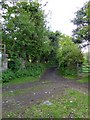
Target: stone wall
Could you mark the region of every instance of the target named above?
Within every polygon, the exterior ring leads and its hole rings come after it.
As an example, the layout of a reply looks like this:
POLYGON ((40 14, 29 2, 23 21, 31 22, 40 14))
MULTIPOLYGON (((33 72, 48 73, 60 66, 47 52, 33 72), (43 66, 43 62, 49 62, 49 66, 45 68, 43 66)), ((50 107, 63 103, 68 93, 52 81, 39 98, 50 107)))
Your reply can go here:
POLYGON ((8 69, 8 54, 2 54, 2 71, 4 71, 8 69))

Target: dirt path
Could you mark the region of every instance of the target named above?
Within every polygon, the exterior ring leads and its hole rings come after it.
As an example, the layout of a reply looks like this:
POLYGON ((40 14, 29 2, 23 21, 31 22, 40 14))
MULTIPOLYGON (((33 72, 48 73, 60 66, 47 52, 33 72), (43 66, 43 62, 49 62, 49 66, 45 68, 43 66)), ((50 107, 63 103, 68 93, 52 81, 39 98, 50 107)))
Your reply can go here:
MULTIPOLYGON (((88 84, 81 84, 76 81, 78 80, 69 80, 59 76, 57 73, 57 69, 53 67, 54 68, 51 68, 45 71, 45 72, 42 76, 38 82, 28 83, 23 84, 13 85, 4 86, 2 90, 3 92, 2 101, 3 99, 3 105, 2 103, 3 107, 2 109, 3 111, 3 117, 7 117, 8 110, 9 111, 14 111, 18 109, 18 110, 27 106, 27 107, 33 104, 38 104, 42 101, 49 100, 47 99, 52 98, 58 96, 62 96, 63 93, 64 95, 64 90, 68 88, 71 88, 77 90, 86 94, 88 93, 88 84)), ((23 110, 22 111, 23 113, 23 110)))

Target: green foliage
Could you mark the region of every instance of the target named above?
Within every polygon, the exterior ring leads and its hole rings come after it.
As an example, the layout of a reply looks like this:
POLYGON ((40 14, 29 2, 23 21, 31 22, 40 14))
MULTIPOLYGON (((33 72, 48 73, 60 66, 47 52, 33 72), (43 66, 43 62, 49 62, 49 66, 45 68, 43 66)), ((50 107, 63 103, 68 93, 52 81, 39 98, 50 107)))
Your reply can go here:
POLYGON ((3 72, 2 73, 2 81, 4 82, 8 82, 8 81, 16 78, 14 72, 11 70, 9 69, 3 72))
POLYGON ((76 14, 76 16, 72 22, 75 24, 73 25, 77 25, 77 27, 74 31, 73 29, 73 34, 74 38, 73 38, 75 43, 82 43, 83 41, 84 40, 89 41, 90 37, 90 35, 88 33, 90 30, 90 14, 89 16, 90 10, 90 1, 88 2, 84 5, 83 6, 82 8, 78 10, 75 14, 76 14))
POLYGON ((26 62, 25 63, 29 61, 31 59, 32 62, 40 61, 40 57, 45 54, 48 54, 50 49, 50 43, 48 38, 46 34, 47 33, 46 26, 45 16, 44 12, 41 8, 41 4, 40 4, 36 1, 31 1, 30 3, 26 2, 15 3, 17 4, 11 7, 9 5, 5 4, 3 4, 2 8, 8 11, 3 16, 4 20, 5 18, 5 22, 4 24, 2 36, 3 40, 3 43, 6 44, 6 51, 8 54, 10 59, 14 59, 15 55, 20 61, 21 59, 26 62))
POLYGON ((74 74, 75 72, 76 70, 77 72, 77 64, 81 64, 83 61, 83 56, 80 50, 77 45, 73 43, 70 37, 66 36, 65 35, 62 39, 62 40, 59 41, 59 48, 57 50, 57 57, 60 69, 61 70, 63 74, 74 74), (70 72, 71 71, 73 72, 70 72))
POLYGON ((58 38, 63 35, 62 34, 62 33, 58 31, 52 32, 53 31, 49 31, 48 34, 48 36, 50 40, 53 47, 57 47, 58 45, 58 38))
POLYGON ((83 83, 90 83, 90 76, 86 76, 82 77, 79 81, 78 79, 78 82, 83 83))
MULTIPOLYGON (((55 65, 59 65, 61 71, 67 73, 65 74, 69 74, 69 70, 71 70, 73 75, 76 68, 77 64, 82 63, 83 59, 83 58, 82 54, 78 48, 79 47, 72 42, 70 37, 65 35, 58 31, 54 32, 47 30, 46 25, 45 14, 41 7, 41 3, 40 5, 39 2, 35 1, 31 1, 29 2, 17 2, 15 6, 14 4, 12 7, 5 3, 2 5, 2 9, 6 11, 6 13, 2 15, 5 21, 4 24, 2 34, 3 41, 2 41, 6 46, 6 52, 9 56, 9 59, 12 61, 9 61, 9 68, 15 72, 15 76, 18 77, 26 76, 32 76, 37 75, 39 74, 41 69, 40 66, 38 66, 35 64, 35 66, 29 65, 30 60, 32 62, 30 63, 36 63, 40 62, 43 63, 47 62, 50 63, 50 62, 55 65), (38 71, 34 73, 34 70, 36 69, 38 71), (36 68, 34 69, 32 69, 33 67, 36 68), (24 70, 21 69, 25 68, 24 69, 24 70)), ((80 32, 83 33, 83 31, 85 36, 86 32, 87 26, 83 26, 84 30, 80 32)), ((74 21, 76 25, 78 23, 76 22, 80 18, 78 18, 74 21)), ((78 14, 85 14, 80 11, 76 13, 78 14)), ((84 12, 86 11, 87 7, 86 7, 84 12)), ((86 17, 85 20, 87 20, 86 17)), ((80 19, 81 21, 81 16, 80 19)))
POLYGON ((21 65, 21 61, 17 59, 12 60, 8 61, 8 68, 12 70, 12 71, 16 71, 20 69, 22 64, 21 65))
POLYGON ((85 64, 89 64, 90 66, 90 53, 88 49, 88 52, 84 53, 84 62, 85 64))
POLYGON ((38 63, 39 64, 30 64, 29 68, 22 70, 22 69, 17 71, 15 74, 16 77, 21 78, 19 77, 32 76, 32 77, 39 76, 41 74, 44 68, 44 66, 43 65, 38 63))
POLYGON ((72 76, 77 74, 77 70, 73 68, 74 69, 67 68, 63 67, 65 68, 62 68, 59 70, 61 74, 61 75, 65 75, 66 76, 71 75, 72 76))
POLYGON ((66 78, 70 80, 74 80, 78 78, 79 76, 77 74, 71 75, 72 74, 64 76, 66 78))
POLYGON ((47 35, 48 33, 48 37, 50 41, 51 50, 49 55, 48 56, 48 62, 54 63, 56 65, 57 64, 56 51, 58 47, 58 41, 60 36, 61 38, 62 34, 62 33, 58 31, 52 32, 54 31, 48 31, 47 35))
POLYGON ((40 63, 36 64, 30 64, 28 68, 26 69, 20 69, 17 71, 13 72, 13 71, 8 69, 8 70, 3 72, 2 75, 2 81, 5 82, 9 82, 9 81, 14 79, 17 78, 29 77, 30 76, 35 78, 36 77, 40 76, 44 70, 45 68, 46 67, 42 64, 38 64, 40 63))

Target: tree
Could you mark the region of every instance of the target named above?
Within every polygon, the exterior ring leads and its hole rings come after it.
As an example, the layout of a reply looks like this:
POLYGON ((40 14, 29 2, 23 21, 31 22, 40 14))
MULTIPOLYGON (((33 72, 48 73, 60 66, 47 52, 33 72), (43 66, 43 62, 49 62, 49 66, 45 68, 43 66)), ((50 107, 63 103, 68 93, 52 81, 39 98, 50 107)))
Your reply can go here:
MULTIPOLYGON (((83 61, 83 56, 80 50, 77 45, 73 42, 72 43, 72 38, 68 36, 64 36, 61 40, 61 37, 59 43, 59 48, 57 50, 57 57, 59 65, 61 72, 63 72, 63 73, 68 70, 74 71, 72 70, 77 71, 77 65, 82 63, 83 61)), ((70 71, 69 72, 70 74, 70 71)))
POLYGON ((60 37, 62 33, 58 31, 52 32, 54 31, 49 31, 48 34, 48 36, 51 42, 52 46, 57 46, 58 42, 58 37, 60 37))
POLYGON ((34 1, 36 2, 31 1, 33 2, 18 2, 12 6, 7 5, 9 4, 4 3, 2 6, 2 8, 7 12, 3 14, 3 18, 5 19, 5 22, 3 26, 3 43, 6 44, 7 51, 7 55, 8 53, 10 59, 14 59, 15 62, 15 58, 20 60, 24 62, 25 63, 29 62, 30 58, 32 62, 36 62, 38 60, 39 62, 41 55, 47 53, 50 49, 49 44, 50 44, 46 34, 47 33, 46 26, 45 16, 43 11, 40 6, 41 6, 38 2, 34 1), (47 50, 46 48, 47 45, 47 50))
POLYGON ((84 41, 89 41, 90 43, 90 33, 89 35, 90 31, 90 1, 86 3, 81 9, 76 12, 76 18, 75 16, 74 20, 71 21, 75 24, 73 25, 77 25, 77 27, 74 31, 73 29, 73 41, 76 43, 82 43, 84 41))
POLYGON ((50 62, 52 61, 53 62, 57 62, 56 55, 56 51, 58 47, 58 41, 59 39, 58 38, 62 36, 62 33, 59 31, 54 31, 56 32, 50 31, 48 31, 48 37, 50 41, 50 45, 53 46, 51 48, 51 52, 48 57, 50 62))

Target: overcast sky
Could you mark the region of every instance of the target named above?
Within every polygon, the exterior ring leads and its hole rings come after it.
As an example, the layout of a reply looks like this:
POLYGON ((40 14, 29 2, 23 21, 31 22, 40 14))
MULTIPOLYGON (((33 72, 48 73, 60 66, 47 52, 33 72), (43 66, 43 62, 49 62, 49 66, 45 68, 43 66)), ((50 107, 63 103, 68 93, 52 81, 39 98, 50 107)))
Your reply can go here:
MULTIPOLYGON (((47 5, 42 9, 44 9, 46 14, 50 11, 51 15, 48 16, 52 18, 50 19, 49 20, 49 25, 51 29, 51 30, 56 31, 56 30, 60 31, 65 34, 70 35, 72 35, 72 30, 76 28, 75 27, 70 21, 73 20, 74 16, 75 18, 75 14, 74 13, 80 8, 88 1, 90 0, 41 0, 43 1, 41 2, 43 5, 48 1, 47 5)), ((40 1, 42 1, 40 0, 38 0, 40 1)))
POLYGON ((76 27, 69 21, 75 17, 75 14, 74 13, 80 8, 85 4, 83 3, 85 3, 89 0, 42 0, 42 2, 43 4, 48 1, 48 3, 46 7, 44 7, 46 13, 48 13, 49 9, 51 12, 51 19, 49 21, 49 25, 53 31, 59 30, 60 31, 63 33, 67 34, 68 35, 72 35, 72 30, 76 27))
MULTIPOLYGON (((51 29, 51 30, 55 31, 58 30, 65 34, 70 35, 72 35, 72 30, 77 26, 72 25, 74 24, 70 22, 75 16, 75 14, 74 13, 80 8, 88 1, 90 0, 39 0, 43 5, 48 1, 47 5, 42 9, 44 9, 46 14, 48 13, 48 12, 52 14, 49 15, 49 19, 50 17, 52 18, 50 19, 49 20, 49 25, 51 29)), ((11 1, 13 0, 9 0, 11 1)))

